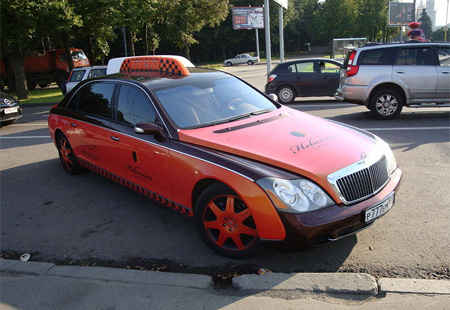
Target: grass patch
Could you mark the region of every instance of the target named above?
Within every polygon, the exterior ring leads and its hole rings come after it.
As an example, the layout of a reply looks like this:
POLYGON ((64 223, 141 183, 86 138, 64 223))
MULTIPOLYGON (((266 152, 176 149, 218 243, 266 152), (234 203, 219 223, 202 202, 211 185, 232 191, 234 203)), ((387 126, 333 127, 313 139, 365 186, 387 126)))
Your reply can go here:
MULTIPOLYGON (((21 99, 20 102, 23 105, 34 104, 53 103, 57 103, 61 101, 64 97, 64 96, 59 88, 52 85, 53 86, 51 86, 47 88, 39 88, 39 87, 30 92, 30 97, 27 99, 21 99)), ((13 92, 12 95, 17 98, 17 94, 13 92)))

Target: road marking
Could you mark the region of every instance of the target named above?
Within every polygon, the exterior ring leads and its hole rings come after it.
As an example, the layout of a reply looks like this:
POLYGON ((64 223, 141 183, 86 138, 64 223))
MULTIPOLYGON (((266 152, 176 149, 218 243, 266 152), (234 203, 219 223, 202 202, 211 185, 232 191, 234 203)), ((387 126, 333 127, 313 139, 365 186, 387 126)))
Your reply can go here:
POLYGON ((364 130, 369 131, 379 131, 402 130, 450 130, 450 127, 401 127, 397 128, 363 128, 364 130))
POLYGON ((6 136, 8 137, 4 136, 0 136, 0 139, 35 139, 46 138, 50 138, 50 136, 6 136))

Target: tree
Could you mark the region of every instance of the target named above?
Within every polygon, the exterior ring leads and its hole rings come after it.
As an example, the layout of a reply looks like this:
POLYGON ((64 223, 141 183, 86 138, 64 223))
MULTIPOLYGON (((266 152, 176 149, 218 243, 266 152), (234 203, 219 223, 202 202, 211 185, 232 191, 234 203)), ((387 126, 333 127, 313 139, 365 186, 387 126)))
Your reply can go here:
POLYGON ((423 30, 425 37, 426 38, 431 39, 433 33, 432 29, 433 27, 431 19, 427 13, 426 14, 426 9, 423 9, 423 10, 420 17, 418 21, 422 24, 420 28, 423 30))
POLYGON ((191 45, 199 42, 195 39, 194 34, 202 29, 206 25, 215 26, 225 19, 228 13, 228 0, 173 0, 171 1, 163 1, 163 5, 159 6, 160 11, 158 16, 162 16, 161 21, 156 24, 162 27, 164 36, 168 37, 176 46, 185 50, 185 56, 190 59, 189 49, 191 45))
POLYGON ((29 97, 29 92, 27 86, 23 63, 27 54, 41 46, 41 39, 50 35, 59 35, 60 31, 68 27, 73 23, 79 22, 77 16, 73 13, 73 9, 66 0, 42 0, 38 1, 8 0, 2 0, 1 11, 1 20, 0 33, 2 42, 1 47, 1 54, 8 59, 14 70, 16 92, 19 99, 25 99, 29 97))

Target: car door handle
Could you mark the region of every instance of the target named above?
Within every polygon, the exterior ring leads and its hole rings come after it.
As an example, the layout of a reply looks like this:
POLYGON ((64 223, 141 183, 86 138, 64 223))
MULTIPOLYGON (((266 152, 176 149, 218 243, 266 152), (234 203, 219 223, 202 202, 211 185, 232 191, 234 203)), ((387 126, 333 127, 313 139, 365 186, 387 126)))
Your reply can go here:
POLYGON ((77 124, 75 123, 71 123, 69 124, 73 127, 77 127, 77 124))
POLYGON ((448 71, 442 71, 443 74, 449 74, 450 72, 448 71))
POLYGON ((120 141, 120 138, 115 136, 111 136, 111 139, 115 141, 120 141))
POLYGON ((396 73, 401 74, 405 73, 405 71, 396 71, 396 73))

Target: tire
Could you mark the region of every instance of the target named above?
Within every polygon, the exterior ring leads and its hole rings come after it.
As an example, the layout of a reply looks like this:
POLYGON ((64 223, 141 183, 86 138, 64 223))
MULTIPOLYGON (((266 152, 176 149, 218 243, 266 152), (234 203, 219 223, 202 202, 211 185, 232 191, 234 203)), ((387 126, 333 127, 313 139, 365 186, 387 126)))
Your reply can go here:
POLYGON ((225 64, 229 67, 233 66, 232 61, 231 63, 230 61, 225 64))
POLYGON ((71 175, 75 175, 80 173, 84 171, 84 168, 79 164, 77 159, 75 156, 68 140, 64 134, 60 133, 57 137, 57 146, 60 159, 62 165, 64 169, 67 173, 71 175))
POLYGON ((250 60, 246 63, 249 65, 253 65, 254 63, 254 62, 250 60))
POLYGON ((257 230, 250 211, 244 203, 235 192, 225 185, 221 183, 214 183, 205 190, 200 196, 195 205, 194 216, 197 230, 200 236, 207 246, 217 253, 223 256, 236 259, 241 259, 250 257, 256 255, 262 248, 261 242, 258 236, 257 230))
POLYGON ((51 84, 46 83, 48 84, 39 84, 40 88, 45 88, 49 86, 51 84))
POLYGON ((400 114, 404 104, 403 98, 398 91, 391 89, 388 88, 377 91, 371 98, 369 107, 374 117, 381 120, 391 120, 396 118, 400 114))
POLYGON ((59 88, 60 86, 63 82, 63 81, 68 79, 68 74, 66 72, 62 71, 60 71, 57 75, 55 79, 55 80, 59 88))
POLYGON ((295 100, 296 96, 296 93, 294 89, 290 86, 285 85, 283 86, 282 86, 278 89, 277 94, 279 101, 283 104, 287 104, 291 103, 295 100))
POLYGON ((36 83, 32 80, 28 80, 27 78, 27 87, 29 91, 31 91, 35 89, 36 87, 36 83))

